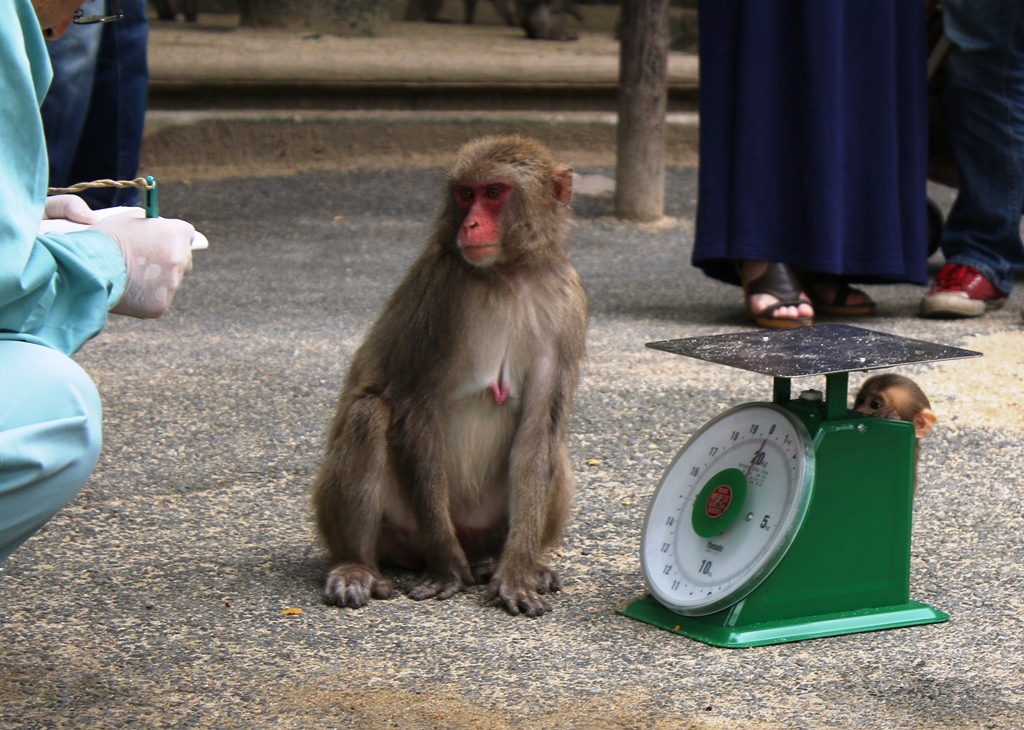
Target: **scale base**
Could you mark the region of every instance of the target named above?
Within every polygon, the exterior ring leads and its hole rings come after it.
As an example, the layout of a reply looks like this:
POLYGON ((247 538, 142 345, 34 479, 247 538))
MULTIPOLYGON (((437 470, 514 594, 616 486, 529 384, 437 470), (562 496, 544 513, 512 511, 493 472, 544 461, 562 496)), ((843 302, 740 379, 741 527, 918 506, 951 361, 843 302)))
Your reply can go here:
POLYGON ((620 614, 711 645, 726 648, 742 648, 775 644, 824 637, 943 622, 949 619, 948 615, 920 602, 910 601, 902 605, 878 607, 734 626, 723 626, 714 619, 729 610, 701 617, 684 616, 671 612, 649 596, 632 602, 623 609, 617 610, 620 614))

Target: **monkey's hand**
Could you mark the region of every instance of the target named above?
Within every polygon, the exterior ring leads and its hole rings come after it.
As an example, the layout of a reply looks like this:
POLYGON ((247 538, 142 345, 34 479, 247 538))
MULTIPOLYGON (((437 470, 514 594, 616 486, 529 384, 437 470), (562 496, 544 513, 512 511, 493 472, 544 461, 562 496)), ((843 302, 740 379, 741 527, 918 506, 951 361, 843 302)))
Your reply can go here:
POLYGON ((334 567, 328 575, 325 587, 325 599, 328 604, 343 607, 359 608, 368 604, 371 598, 388 599, 393 595, 393 583, 375 569, 367 565, 352 563, 345 563, 334 567))
POLYGON ((561 581, 555 570, 541 563, 533 573, 522 573, 503 567, 498 570, 492 578, 487 588, 487 601, 502 604, 511 615, 524 614, 531 617, 537 617, 551 612, 552 606, 542 595, 561 591, 561 581))

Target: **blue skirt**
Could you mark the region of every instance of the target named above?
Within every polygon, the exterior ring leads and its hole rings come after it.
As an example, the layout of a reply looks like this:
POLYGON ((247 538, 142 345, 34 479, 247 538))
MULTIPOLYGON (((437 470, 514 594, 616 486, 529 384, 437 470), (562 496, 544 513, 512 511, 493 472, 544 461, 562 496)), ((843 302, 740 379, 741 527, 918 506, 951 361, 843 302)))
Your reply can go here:
POLYGON ((700 76, 700 156, 698 209, 693 264, 713 278, 738 283, 734 265, 736 260, 767 260, 781 262, 813 272, 842 275, 852 281, 927 283, 927 236, 926 207, 927 138, 927 91, 924 4, 919 0, 709 0, 699 6, 700 76))

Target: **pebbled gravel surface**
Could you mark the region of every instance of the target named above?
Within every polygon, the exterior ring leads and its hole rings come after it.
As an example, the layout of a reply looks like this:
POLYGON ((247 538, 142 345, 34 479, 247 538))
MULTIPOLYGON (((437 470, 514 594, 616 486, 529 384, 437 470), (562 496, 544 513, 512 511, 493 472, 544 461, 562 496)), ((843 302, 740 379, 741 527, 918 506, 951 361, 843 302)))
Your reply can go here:
POLYGON ((105 444, 99 467, 79 498, 0 568, 0 728, 220 727, 609 728, 1014 728, 1024 719, 1024 566, 1021 439, 1024 422, 1022 295, 981 320, 936 323, 913 316, 923 289, 912 286, 867 287, 879 303, 879 316, 851 324, 982 351, 983 359, 903 368, 928 391, 941 421, 921 450, 910 595, 952 615, 948 623, 742 650, 716 649, 622 617, 614 609, 644 593, 637 546, 646 503, 673 455, 699 425, 735 403, 770 399, 771 379, 645 349, 644 342, 745 329, 738 290, 706 279, 690 266, 696 177, 692 167, 669 170, 668 222, 651 227, 618 223, 605 190, 610 169, 579 169, 573 253, 591 298, 589 349, 570 444, 580 483, 564 545, 552 558, 566 584, 550 615, 533 621, 483 605, 480 587, 443 602, 416 603, 402 596, 355 612, 328 607, 319 600, 326 559, 312 528, 307 493, 347 361, 384 300, 428 234, 438 201, 437 170, 348 172, 161 185, 162 214, 189 219, 210 238, 171 313, 155 323, 117 319, 76 358, 95 378, 106 403, 105 444))

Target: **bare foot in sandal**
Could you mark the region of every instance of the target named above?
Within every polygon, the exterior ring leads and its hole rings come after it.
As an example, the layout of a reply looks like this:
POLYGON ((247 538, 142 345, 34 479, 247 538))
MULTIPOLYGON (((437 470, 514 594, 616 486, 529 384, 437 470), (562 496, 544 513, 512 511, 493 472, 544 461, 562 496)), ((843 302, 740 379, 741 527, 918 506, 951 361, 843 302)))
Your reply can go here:
POLYGON ((802 272, 798 279, 809 296, 816 310, 823 314, 841 316, 864 316, 873 314, 876 306, 874 301, 862 290, 852 287, 839 277, 802 272))
POLYGON ((763 261, 744 261, 737 264, 746 299, 747 315, 759 326, 770 328, 789 328, 813 325, 814 308, 805 293, 800 289, 794 274, 786 264, 763 261))

